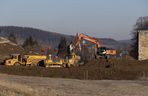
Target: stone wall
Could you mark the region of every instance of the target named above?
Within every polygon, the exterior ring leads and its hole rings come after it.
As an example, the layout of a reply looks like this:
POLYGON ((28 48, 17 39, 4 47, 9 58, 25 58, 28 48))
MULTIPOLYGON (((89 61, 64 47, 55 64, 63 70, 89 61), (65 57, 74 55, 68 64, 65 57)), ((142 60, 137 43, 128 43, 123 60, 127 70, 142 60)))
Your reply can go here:
POLYGON ((139 42, 138 47, 138 58, 139 60, 143 60, 148 59, 148 30, 143 30, 145 31, 139 31, 139 37, 138 44, 139 42))

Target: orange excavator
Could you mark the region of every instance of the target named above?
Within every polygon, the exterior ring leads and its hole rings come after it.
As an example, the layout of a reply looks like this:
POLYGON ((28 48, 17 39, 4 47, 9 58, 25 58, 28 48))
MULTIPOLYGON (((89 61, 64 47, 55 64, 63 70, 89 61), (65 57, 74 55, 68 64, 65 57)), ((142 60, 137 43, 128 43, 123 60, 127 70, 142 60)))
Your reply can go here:
POLYGON ((83 39, 89 41, 93 43, 95 43, 97 48, 101 47, 100 43, 94 38, 88 36, 81 33, 80 35, 79 33, 79 37, 77 34, 76 39, 75 46, 78 46, 79 45, 81 40, 83 39))
POLYGON ((81 33, 81 34, 78 35, 78 33, 75 38, 75 41, 70 47, 71 52, 73 49, 77 47, 80 48, 80 44, 81 40, 86 40, 91 42, 95 44, 96 46, 97 51, 97 55, 100 56, 112 55, 116 55, 116 50, 112 49, 108 49, 105 47, 101 46, 100 42, 96 39, 94 38, 81 33))

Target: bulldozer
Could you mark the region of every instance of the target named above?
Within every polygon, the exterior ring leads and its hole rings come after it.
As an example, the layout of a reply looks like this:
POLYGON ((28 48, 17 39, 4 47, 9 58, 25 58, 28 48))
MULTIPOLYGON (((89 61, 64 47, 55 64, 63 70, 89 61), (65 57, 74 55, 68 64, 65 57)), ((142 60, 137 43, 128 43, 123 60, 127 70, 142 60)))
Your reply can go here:
POLYGON ((72 53, 71 56, 67 56, 66 58, 61 58, 57 56, 54 56, 50 54, 48 56, 45 60, 42 60, 42 65, 45 67, 64 67, 68 68, 73 66, 77 66, 77 65, 80 61, 80 56, 79 56, 74 53, 72 53))
POLYGON ((79 66, 81 64, 83 64, 82 60, 81 62, 81 57, 79 55, 75 55, 77 54, 73 52, 72 54, 71 52, 71 55, 66 57, 66 58, 63 63, 64 67, 66 67, 79 66))
POLYGON ((63 67, 63 62, 64 60, 56 56, 54 56, 50 54, 49 54, 45 60, 42 60, 42 63, 44 67, 63 67))
MULTIPOLYGON (((72 53, 68 54, 70 53, 66 51, 68 53, 65 53, 65 55, 61 54, 64 56, 59 56, 58 52, 56 55, 49 53, 49 48, 42 48, 42 51, 45 55, 46 53, 47 58, 46 59, 41 61, 40 64, 41 66, 48 67, 69 67, 74 66, 79 62, 80 58, 80 56, 79 56, 74 53, 70 54, 72 53)), ((67 46, 65 48, 67 51, 67 46)))
POLYGON ((11 53, 10 58, 4 60, 3 64, 6 65, 11 66, 16 65, 14 66, 23 65, 27 66, 28 65, 33 66, 37 66, 38 64, 41 60, 45 60, 47 57, 44 55, 26 55, 16 54, 12 54, 11 53))

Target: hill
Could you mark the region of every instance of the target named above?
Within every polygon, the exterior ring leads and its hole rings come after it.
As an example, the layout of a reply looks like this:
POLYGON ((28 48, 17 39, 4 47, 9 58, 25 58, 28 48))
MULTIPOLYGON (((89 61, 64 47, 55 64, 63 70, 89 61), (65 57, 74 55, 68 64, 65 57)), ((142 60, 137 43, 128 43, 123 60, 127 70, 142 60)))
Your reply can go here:
POLYGON ((57 45, 59 42, 61 38, 61 37, 65 37, 66 38, 71 39, 71 37, 67 35, 57 33, 53 32, 44 31, 39 29, 30 28, 26 27, 22 27, 10 26, 3 26, 1 27, 0 28, 0 36, 6 37, 7 38, 10 34, 14 34, 17 39, 18 43, 18 44, 22 44, 27 37, 31 36, 39 42, 39 44, 46 45, 50 45, 57 46, 57 45))
MULTIPOLYGON (((74 36, 67 35, 65 34, 61 34, 59 33, 46 31, 38 29, 25 27, 9 26, 1 26, 0 29, 0 36, 7 38, 9 38, 7 37, 11 34, 15 34, 14 35, 17 39, 18 44, 22 44, 27 37, 32 36, 34 40, 35 39, 36 39, 40 45, 45 46, 50 46, 57 47, 61 39, 61 37, 63 37, 67 38, 67 39, 69 42, 73 40, 74 38, 74 36)), ((115 49, 119 49, 119 48, 123 47, 121 43, 113 39, 105 38, 98 38, 98 39, 104 47, 105 46, 110 47, 115 49)))

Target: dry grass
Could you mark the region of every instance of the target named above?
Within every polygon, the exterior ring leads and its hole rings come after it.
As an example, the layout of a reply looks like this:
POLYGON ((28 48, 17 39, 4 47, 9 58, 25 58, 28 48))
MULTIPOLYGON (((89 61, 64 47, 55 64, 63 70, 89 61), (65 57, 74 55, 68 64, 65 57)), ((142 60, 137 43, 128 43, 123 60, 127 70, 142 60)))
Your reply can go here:
POLYGON ((118 80, 120 81, 114 80, 83 80, 67 79, 51 78, 26 76, 22 76, 8 75, 0 74, 0 96, 148 96, 148 91, 147 93, 148 87, 148 81, 132 81, 118 80))

